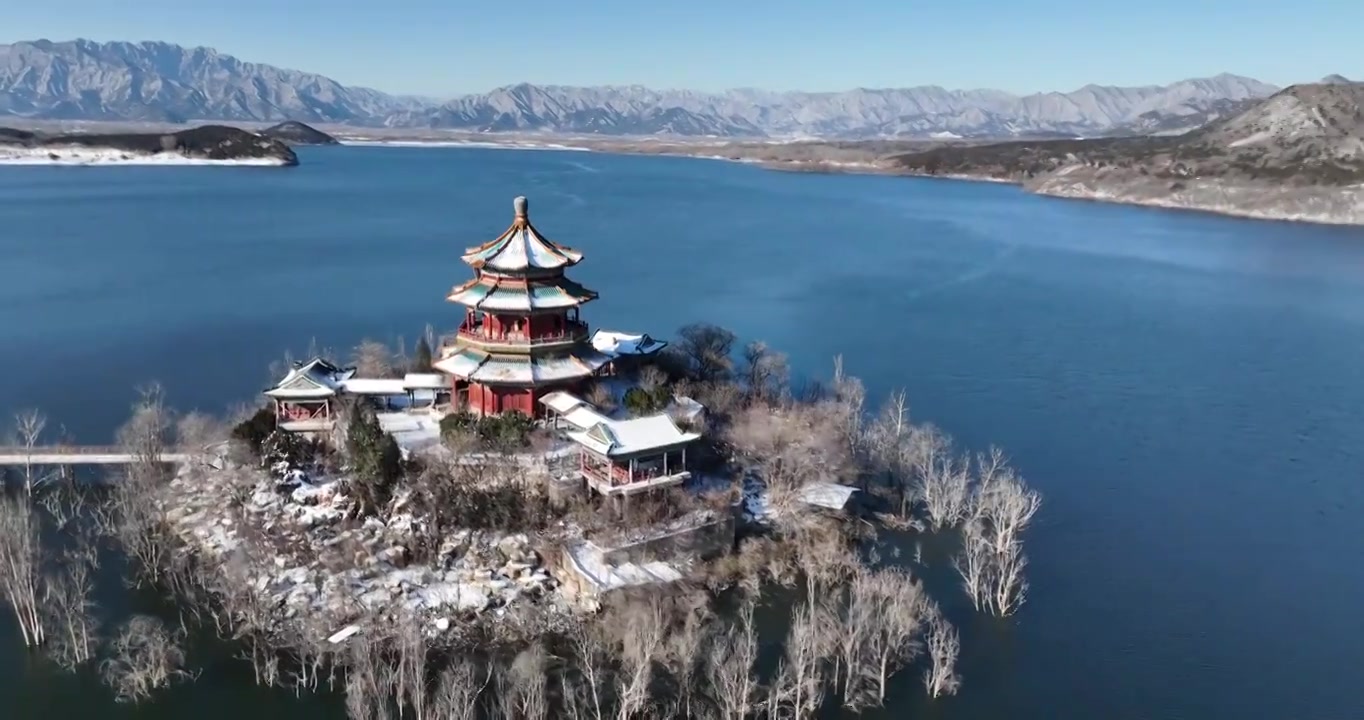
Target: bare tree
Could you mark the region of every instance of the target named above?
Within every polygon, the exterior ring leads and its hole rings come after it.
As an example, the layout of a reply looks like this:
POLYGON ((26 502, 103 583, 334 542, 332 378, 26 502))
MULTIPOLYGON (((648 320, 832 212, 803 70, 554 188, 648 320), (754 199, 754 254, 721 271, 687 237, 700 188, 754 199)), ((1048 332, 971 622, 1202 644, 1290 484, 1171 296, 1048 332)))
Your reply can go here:
POLYGON ((1022 550, 1020 535, 1040 507, 1040 495, 1028 487, 1007 464, 999 450, 993 448, 991 453, 977 457, 976 466, 980 480, 974 495, 973 516, 962 530, 962 550, 954 560, 965 589, 976 608, 1000 616, 1013 614, 1026 600, 1028 584, 1024 574, 1028 561, 1022 550))
POLYGON ((111 487, 109 529, 128 555, 139 562, 140 576, 153 581, 159 579, 167 561, 167 538, 158 496, 169 474, 163 459, 173 426, 171 414, 165 407, 163 393, 159 385, 154 384, 139 390, 139 398, 128 421, 117 432, 118 443, 134 458, 122 471, 111 487))
POLYGON ((75 547, 63 554, 59 570, 49 571, 44 584, 44 604, 45 624, 51 629, 47 639, 49 656, 62 667, 73 670, 93 658, 98 644, 98 621, 93 600, 93 572, 98 566, 97 548, 83 538, 75 547))
POLYGON ((427 664, 428 650, 421 619, 415 616, 399 617, 395 624, 394 651, 396 655, 394 669, 396 676, 393 683, 400 716, 404 715, 406 707, 410 705, 414 716, 419 720, 426 716, 426 703, 429 691, 427 685, 427 664))
POLYGON ((900 517, 907 519, 917 495, 914 485, 914 475, 915 427, 911 424, 906 396, 902 389, 892 393, 881 413, 867 430, 866 447, 872 468, 881 475, 886 488, 894 493, 898 500, 900 517))
POLYGON ((830 406, 791 405, 776 408, 750 407, 734 417, 727 430, 726 440, 765 484, 775 513, 781 517, 801 504, 800 491, 806 484, 814 482, 838 482, 852 475, 854 465, 836 417, 831 417, 830 406))
POLYGON ((740 608, 735 622, 712 643, 705 669, 705 674, 721 720, 746 720, 755 714, 760 700, 760 687, 755 673, 759 649, 757 632, 754 623, 754 602, 746 599, 740 608))
POLYGON ((25 459, 20 471, 25 493, 30 497, 34 496, 35 492, 55 478, 54 473, 40 473, 38 466, 32 461, 47 422, 45 415, 34 408, 17 413, 15 417, 15 428, 19 442, 24 449, 25 459))
POLYGON ((43 587, 42 570, 42 551, 39 522, 30 501, 0 496, 0 592, 11 607, 25 644, 30 647, 41 645, 45 638, 42 608, 43 587))
POLYGON ((754 341, 745 346, 741 371, 742 379, 752 399, 761 402, 769 402, 785 396, 789 391, 789 365, 785 355, 771 350, 766 344, 760 341, 754 341))
POLYGON ((992 590, 991 610, 994 614, 1002 617, 1011 615, 1019 609, 1026 599, 1029 586, 1024 574, 1028 561, 1022 550, 1021 543, 1016 541, 1007 546, 1003 553, 996 552, 993 556, 994 567, 991 576, 994 582, 992 590))
POLYGON ((101 674, 105 681, 115 692, 117 700, 121 702, 137 702, 150 696, 154 691, 168 686, 175 680, 191 676, 183 668, 184 656, 179 647, 180 637, 167 629, 159 619, 144 615, 138 615, 129 619, 121 628, 111 643, 109 657, 102 663, 101 674))
POLYGON ((132 415, 117 432, 118 444, 135 457, 135 464, 147 466, 160 466, 166 448, 169 443, 173 422, 171 413, 164 405, 164 393, 160 385, 153 384, 139 389, 139 400, 134 404, 132 415))
POLYGON ((581 678, 579 691, 584 697, 585 715, 596 720, 603 720, 610 715, 608 694, 611 687, 611 678, 608 666, 608 644, 603 634, 605 629, 603 625, 579 622, 571 626, 567 636, 573 656, 575 669, 581 678))
POLYGON ((864 569, 854 574, 848 589, 847 611, 840 631, 840 664, 843 670, 844 705, 854 710, 883 704, 893 674, 913 660, 920 650, 920 637, 925 617, 930 610, 929 601, 920 584, 906 571, 894 567, 873 571, 864 569))
POLYGON ((610 389, 605 383, 599 382, 594 382, 588 389, 585 399, 591 404, 599 409, 603 412, 609 413, 616 408, 616 401, 610 389))
POLYGON ((345 694, 348 715, 356 720, 388 720, 390 713, 391 683, 389 670, 385 663, 382 639, 374 634, 376 628, 380 627, 376 619, 371 619, 365 630, 348 639, 349 651, 346 664, 346 677, 345 694))
POLYGON ((846 374, 841 354, 834 359, 834 375, 832 385, 832 397, 821 404, 829 406, 833 420, 838 426, 846 446, 852 457, 861 460, 864 456, 863 430, 866 391, 862 383, 858 378, 846 374))
POLYGON ((709 640, 710 614, 708 607, 699 612, 688 612, 667 636, 663 650, 663 659, 671 674, 675 686, 673 695, 680 706, 680 717, 695 717, 693 706, 696 690, 695 682, 703 656, 703 650, 709 640))
POLYGON ((637 381, 639 386, 646 391, 652 393, 659 391, 666 384, 668 379, 666 374, 661 369, 654 365, 646 365, 639 371, 637 381))
POLYGON ((372 378, 386 378, 394 375, 395 363, 395 357, 393 352, 386 344, 370 339, 366 339, 356 346, 352 355, 352 363, 355 367, 357 376, 372 378))
POLYGON ((993 447, 990 452, 977 458, 979 487, 976 498, 976 513, 984 522, 982 527, 988 540, 997 554, 1007 554, 1040 507, 1041 499, 1037 492, 1029 488, 1008 464, 1000 450, 993 447))
POLYGON ((952 451, 951 440, 932 426, 924 426, 916 429, 913 435, 912 466, 917 481, 916 494, 923 500, 930 525, 935 531, 956 526, 970 513, 972 491, 970 467, 968 463, 955 457, 952 451))
POLYGON ((209 445, 226 441, 230 435, 226 425, 214 417, 205 413, 195 411, 185 414, 178 419, 175 433, 179 449, 197 461, 203 462, 209 459, 209 445))
POLYGON ((931 697, 935 698, 956 693, 960 686, 960 679, 955 670, 956 663, 960 648, 958 633, 942 613, 935 607, 928 619, 925 630, 925 638, 930 665, 924 672, 924 682, 927 690, 931 697))
POLYGON ((490 679, 490 672, 479 672, 473 661, 466 657, 457 657, 440 673, 430 705, 434 717, 444 720, 476 720, 478 716, 479 699, 490 679))
POLYGON ((731 355, 736 337, 731 331, 713 325, 701 324, 693 324, 682 327, 678 332, 678 341, 668 349, 678 355, 694 379, 704 382, 708 382, 728 379, 732 370, 733 362, 731 355))
POLYGON ((823 704, 826 695, 827 661, 833 650, 834 628, 838 627, 838 621, 823 603, 811 598, 799 605, 795 612, 768 700, 768 717, 808 718, 813 716, 823 704))
POLYGON ((502 702, 514 709, 514 715, 520 720, 543 720, 549 716, 548 657, 542 644, 536 641, 519 653, 504 674, 508 681, 507 692, 502 702))
POLYGON ((860 561, 850 546, 848 537, 844 533, 843 528, 833 522, 813 518, 812 521, 791 527, 784 541, 794 549, 794 560, 805 579, 807 597, 820 597, 833 590, 851 575, 859 566, 860 561))
POLYGON ((962 533, 962 548, 952 561, 963 581, 963 588, 978 612, 990 608, 993 584, 991 576, 993 572, 993 551, 991 545, 985 539, 978 520, 973 520, 964 527, 962 533))
POLYGON ((661 653, 666 636, 668 625, 662 597, 656 592, 646 592, 637 599, 624 599, 612 608, 613 615, 603 621, 612 624, 618 633, 620 670, 615 679, 615 692, 618 720, 628 720, 641 714, 650 704, 655 660, 661 653))

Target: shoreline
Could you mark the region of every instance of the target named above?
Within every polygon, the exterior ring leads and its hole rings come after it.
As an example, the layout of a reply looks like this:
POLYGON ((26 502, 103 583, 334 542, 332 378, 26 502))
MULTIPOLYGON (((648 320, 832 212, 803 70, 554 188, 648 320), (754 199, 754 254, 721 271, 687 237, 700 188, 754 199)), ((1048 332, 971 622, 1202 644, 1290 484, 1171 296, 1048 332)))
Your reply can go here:
MULTIPOLYGON (((775 160, 716 153, 722 146, 696 144, 692 152, 683 144, 671 144, 654 149, 637 147, 606 141, 586 142, 576 145, 565 142, 541 142, 534 140, 496 142, 482 141, 399 140, 391 141, 340 139, 343 145, 372 146, 476 148, 522 150, 560 150, 621 155, 650 155, 721 161, 748 165, 779 172, 827 174, 870 175, 1014 185, 1028 193, 1042 197, 1144 207, 1155 209, 1198 212, 1256 221, 1295 222, 1346 227, 1364 227, 1364 208, 1360 208, 1358 219, 1343 217, 1335 212, 1296 211, 1265 209, 1266 201, 1256 201, 1258 207, 1244 208, 1219 206, 1170 198, 1125 197, 1110 191, 1071 187, 1064 189, 1033 189, 1027 182, 984 175, 954 174, 932 174, 907 171, 879 160, 855 161, 775 160)), ((783 143, 765 143, 764 147, 779 147, 783 143)))
POLYGON ((29 167, 41 166, 64 167, 108 166, 218 166, 241 167, 284 167, 289 164, 281 158, 254 158, 216 159, 188 156, 170 152, 148 154, 111 148, 66 147, 10 148, 0 145, 0 166, 29 167))

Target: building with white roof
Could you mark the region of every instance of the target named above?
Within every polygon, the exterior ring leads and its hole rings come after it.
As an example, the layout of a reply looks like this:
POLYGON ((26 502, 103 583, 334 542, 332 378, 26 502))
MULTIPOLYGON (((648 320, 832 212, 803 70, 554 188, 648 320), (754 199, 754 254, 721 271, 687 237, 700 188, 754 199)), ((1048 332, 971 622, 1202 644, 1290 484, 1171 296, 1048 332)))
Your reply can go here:
POLYGON ((354 368, 342 368, 322 358, 315 358, 309 361, 297 363, 276 386, 265 391, 265 395, 274 401, 277 426, 282 430, 305 433, 323 432, 332 428, 337 409, 336 402, 346 396, 370 398, 379 408, 435 406, 450 402, 448 382, 443 375, 436 373, 409 373, 401 378, 356 378, 354 368))
POLYGON ((665 414, 620 420, 607 417, 589 403, 569 393, 560 391, 546 394, 539 402, 554 414, 556 424, 565 428, 567 437, 579 447, 581 473, 589 487, 604 495, 627 495, 646 490, 682 484, 690 477, 687 461, 687 447, 700 438, 700 433, 684 432, 665 414))
POLYGON ((641 360, 653 356, 667 346, 667 342, 657 340, 646 334, 634 334, 602 330, 596 330, 589 341, 595 349, 611 359, 607 367, 608 373, 627 371, 637 366, 641 360))
POLYGON ((529 220, 527 198, 519 197, 514 200, 515 215, 511 226, 493 241, 468 249, 461 259, 477 272, 474 278, 454 288, 446 299, 465 307, 465 316, 452 343, 443 347, 434 368, 451 377, 453 408, 483 415, 514 411, 534 416, 540 412, 539 398, 552 390, 573 388, 602 369, 612 359, 588 343, 588 327, 579 317, 580 306, 597 298, 597 293, 565 277, 564 270, 581 262, 583 253, 547 239, 529 220))

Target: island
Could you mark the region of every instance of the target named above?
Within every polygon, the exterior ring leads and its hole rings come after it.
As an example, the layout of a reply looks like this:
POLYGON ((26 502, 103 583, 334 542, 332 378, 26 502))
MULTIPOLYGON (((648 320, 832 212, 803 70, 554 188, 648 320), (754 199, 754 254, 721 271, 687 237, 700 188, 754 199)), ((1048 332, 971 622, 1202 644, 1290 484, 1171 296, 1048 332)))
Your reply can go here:
POLYGON ((0 128, 0 164, 51 164, 74 165, 116 164, 216 164, 282 166, 298 165, 297 154, 284 142, 230 126, 206 125, 171 133, 72 133, 52 134, 5 128, 0 128))
POLYGON ((343 690, 350 717, 476 718, 480 707, 508 709, 481 716, 528 718, 814 718, 835 707, 854 713, 884 706, 895 676, 916 675, 930 699, 959 692, 957 623, 974 613, 1012 617, 1028 599, 1023 534, 1042 501, 998 450, 968 453, 932 425, 911 423, 903 392, 876 409, 838 360, 827 383, 795 386, 784 355, 712 324, 687 324, 672 339, 589 327, 584 309, 599 294, 571 279, 586 253, 546 237, 519 196, 510 225, 486 242, 454 254, 473 272, 448 291, 452 331, 424 334, 410 353, 372 341, 361 342, 346 360, 322 348, 273 368, 275 380, 232 419, 172 412, 157 388, 146 388, 103 460, 123 464, 108 486, 89 492, 43 465, 89 462, 94 453, 40 442, 45 419, 33 411, 16 418, 17 447, 0 448, 0 463, 14 467, 17 491, 0 500, 0 610, 8 604, 23 641, 65 668, 95 667, 119 700, 134 702, 195 675, 182 643, 219 633, 261 684, 303 691, 343 690), (105 631, 91 599, 95 567, 116 552, 129 582, 174 601, 182 630, 153 614, 134 615, 105 631), (954 577, 928 588, 929 566, 954 577))
POLYGON ((338 139, 311 126, 297 121, 286 121, 258 131, 261 136, 277 139, 291 145, 336 145, 341 143, 338 139))

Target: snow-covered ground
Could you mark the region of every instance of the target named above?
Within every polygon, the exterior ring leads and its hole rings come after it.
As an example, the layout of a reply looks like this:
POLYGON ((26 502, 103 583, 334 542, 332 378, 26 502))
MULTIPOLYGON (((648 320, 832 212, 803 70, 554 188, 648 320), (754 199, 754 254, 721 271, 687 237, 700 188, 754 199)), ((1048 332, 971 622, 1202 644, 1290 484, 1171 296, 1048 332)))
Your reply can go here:
POLYGON ((264 471, 246 468, 218 470, 186 464, 171 483, 163 502, 170 526, 205 563, 218 566, 225 588, 251 588, 277 613, 274 621, 323 638, 359 619, 419 617, 436 629, 449 628, 451 616, 474 616, 529 601, 552 613, 568 608, 554 590, 556 586, 525 534, 460 530, 443 537, 435 556, 418 561, 414 554, 424 523, 407 510, 405 497, 395 498, 386 521, 371 517, 362 522, 346 519, 352 506, 340 478, 316 478, 289 490, 264 471), (244 501, 232 488, 250 487, 244 501))
POLYGON ((173 152, 149 154, 106 148, 95 148, 79 146, 30 148, 24 147, 0 146, 0 165, 63 165, 78 166, 101 165, 129 165, 184 166, 207 165, 236 166, 282 166, 286 162, 277 158, 247 158, 228 160, 214 160, 203 158, 189 157, 173 152))

